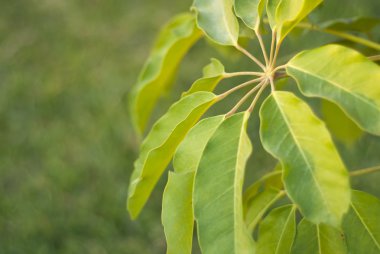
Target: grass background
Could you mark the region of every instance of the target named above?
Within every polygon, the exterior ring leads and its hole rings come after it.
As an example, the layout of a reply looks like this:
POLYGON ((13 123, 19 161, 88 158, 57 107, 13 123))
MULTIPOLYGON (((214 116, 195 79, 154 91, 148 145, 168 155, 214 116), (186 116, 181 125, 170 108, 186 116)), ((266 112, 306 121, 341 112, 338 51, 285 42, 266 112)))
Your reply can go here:
MULTIPOLYGON (((128 183, 133 161, 137 157, 138 144, 129 122, 126 93, 135 82, 160 26, 176 13, 188 10, 192 1, 147 0, 143 1, 123 0, 0 0, 0 253, 40 253, 90 253, 94 254, 113 253, 137 254, 142 253, 165 253, 165 243, 160 221, 160 199, 165 176, 161 181, 151 200, 139 219, 134 222, 130 221, 125 208, 128 183)), ((166 110, 169 104, 200 75, 202 66, 207 64, 209 57, 217 56, 227 64, 227 71, 251 66, 243 59, 222 53, 203 41, 193 48, 181 67, 174 91, 161 101, 155 115, 155 119, 166 110)), ((312 17, 318 20, 365 15, 380 16, 380 3, 376 0, 353 0, 349 1, 327 0, 324 6, 312 17)), ((380 163, 379 154, 380 142, 378 138, 366 135, 353 147, 338 144, 349 168, 355 169, 380 163)), ((309 48, 335 39, 331 37, 313 33, 304 34, 300 33, 285 44, 283 55, 304 48, 309 48)), ((273 166, 274 162, 260 147, 257 137, 253 137, 257 152, 250 165, 249 171, 261 172, 273 166)), ((353 181, 354 185, 378 195, 374 176, 353 181)), ((258 45, 250 46, 254 52, 258 45)))

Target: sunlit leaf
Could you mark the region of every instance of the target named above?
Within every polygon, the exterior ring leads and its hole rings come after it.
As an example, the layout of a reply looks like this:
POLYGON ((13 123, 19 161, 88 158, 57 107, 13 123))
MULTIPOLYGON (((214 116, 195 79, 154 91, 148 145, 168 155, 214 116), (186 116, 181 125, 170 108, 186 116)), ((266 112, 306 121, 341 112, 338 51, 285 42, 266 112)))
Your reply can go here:
POLYGON ((294 57, 287 65, 287 70, 288 74, 295 78, 301 90, 305 95, 310 96, 322 97, 335 103, 363 129, 373 134, 380 135, 380 67, 359 53, 351 49, 337 45, 328 45, 319 48, 303 52, 294 57))
POLYGON ((238 21, 233 11, 233 0, 214 0, 210 1, 200 0, 194 0, 192 9, 196 12, 197 19, 197 23, 200 29, 201 29, 214 41, 220 44, 225 45, 237 45, 239 34, 239 26, 238 21))
POLYGON ((278 0, 271 4, 268 5, 270 11, 268 15, 272 28, 275 28, 277 32, 278 43, 281 43, 282 41, 290 31, 324 0, 278 0))
POLYGON ((234 6, 235 8, 236 15, 241 18, 246 25, 250 28, 253 29, 257 29, 258 24, 258 20, 260 20, 264 9, 266 1, 264 0, 235 0, 234 6))
POLYGON ((281 1, 282 0, 267 0, 266 12, 268 17, 268 20, 272 30, 274 30, 276 27, 276 15, 277 9, 281 1))
POLYGON ((194 16, 188 14, 183 14, 176 17, 165 26, 159 35, 152 51, 130 95, 130 103, 131 113, 135 127, 141 134, 145 129, 152 111, 155 106, 157 101, 171 84, 179 64, 181 60, 190 48, 201 36, 201 31, 196 28, 194 16))
POLYGON ((321 101, 321 112, 323 116, 323 119, 327 126, 329 130, 336 139, 348 146, 351 146, 363 136, 363 131, 350 119, 346 115, 337 105, 326 100, 321 101))
POLYGON ((307 104, 290 92, 275 91, 264 102, 260 111, 261 124, 260 133, 262 142, 265 149, 275 157, 280 160, 283 168, 283 180, 288 195, 297 206, 305 217, 316 223, 325 223, 336 226, 340 225, 343 214, 348 210, 350 198, 350 191, 348 173, 336 149, 326 128, 321 120, 317 118, 307 104))
POLYGON ((128 199, 128 209, 132 218, 136 218, 145 204, 158 180, 173 156, 176 148, 186 135, 191 128, 198 120, 201 116, 217 99, 215 95, 209 92, 198 92, 184 97, 172 106, 167 113, 158 120, 144 141, 141 146, 139 158, 135 161, 134 168, 130 181, 128 199))
POLYGON ((253 242, 246 228, 243 220, 242 197, 242 193, 245 164, 252 150, 250 141, 246 133, 246 125, 249 114, 245 112, 239 113, 228 118, 220 125, 211 138, 205 149, 196 174, 194 186, 194 212, 198 228, 198 237, 200 246, 203 254, 236 253, 253 253, 253 242))
POLYGON ((297 228, 297 234, 295 243, 291 253, 296 254, 348 254, 347 249, 345 245, 344 238, 343 234, 338 230, 330 226, 323 224, 314 224, 304 219, 300 223, 297 228))
POLYGON ((327 29, 331 29, 337 31, 346 31, 361 32, 365 33, 369 32, 374 28, 379 25, 380 25, 380 20, 379 18, 371 17, 356 17, 352 18, 338 19, 325 22, 321 24, 320 25, 321 28, 327 29))
POLYGON ((175 173, 170 171, 168 181, 163 195, 162 212, 162 221, 165 233, 167 245, 167 254, 187 253, 191 253, 192 249, 193 229, 194 220, 192 200, 194 176, 205 147, 212 134, 224 119, 224 115, 203 119, 190 130, 188 134, 179 146, 174 156, 173 163, 175 173))
POLYGON ((369 194, 359 191, 352 191, 352 200, 351 207, 343 222, 343 228, 346 238, 348 249, 350 254, 376 254, 380 253, 380 200, 369 194))
POLYGON ((254 230, 257 225, 264 215, 274 203, 284 196, 284 192, 278 189, 270 188, 259 193, 247 203, 247 210, 245 216, 245 221, 248 228, 251 232, 254 230))
POLYGON ((203 70, 203 77, 199 79, 194 82, 189 90, 182 95, 185 96, 198 91, 213 91, 214 89, 220 81, 224 78, 225 72, 225 71, 224 67, 220 61, 214 58, 213 57, 210 64, 206 66, 203 70))
POLYGON ((295 206, 287 205, 275 209, 271 211, 265 219, 260 223, 259 230, 259 235, 256 252, 258 254, 290 254, 291 250, 294 240, 296 232, 296 219, 295 214, 296 210, 295 206))

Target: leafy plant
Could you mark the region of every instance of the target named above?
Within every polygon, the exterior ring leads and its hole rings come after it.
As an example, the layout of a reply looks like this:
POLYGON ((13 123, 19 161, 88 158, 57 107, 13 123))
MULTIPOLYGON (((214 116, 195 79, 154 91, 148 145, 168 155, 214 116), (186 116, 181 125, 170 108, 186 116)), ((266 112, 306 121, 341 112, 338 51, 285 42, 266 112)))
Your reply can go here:
MULTIPOLYGON (((329 101, 324 110, 338 106, 345 114, 342 119, 353 124, 355 136, 360 135, 361 130, 380 136, 380 68, 375 62, 380 56, 367 57, 355 50, 338 44, 328 45, 294 54, 283 66, 277 64, 280 49, 286 37, 296 28, 311 29, 332 34, 356 44, 380 50, 380 44, 350 33, 367 33, 379 23, 377 19, 365 18, 331 21, 316 25, 304 22, 305 17, 321 4, 323 0, 195 0, 192 8, 193 14, 184 14, 174 18, 162 31, 131 96, 131 109, 136 128, 140 133, 144 132, 151 112, 159 98, 170 85, 178 65, 184 55, 197 40, 204 36, 218 44, 235 48, 257 64, 259 71, 226 72, 221 62, 214 58, 204 69, 203 77, 195 81, 191 87, 154 125, 144 140, 129 184, 128 210, 133 220, 138 216, 163 172, 173 158, 174 172, 170 172, 163 198, 162 220, 167 240, 167 253, 192 253, 194 220, 197 226, 198 241, 203 253, 261 253, 265 254, 308 253, 380 253, 380 201, 369 194, 350 189, 350 174, 345 166, 325 124, 304 100, 293 92, 281 89, 280 81, 289 77, 295 80, 301 93, 307 97, 317 97, 329 101), (263 148, 280 162, 275 170, 262 177, 243 192, 245 166, 252 152, 252 146, 246 129, 253 111, 266 89, 270 91, 260 108, 260 136, 263 148), (199 120, 206 111, 215 104, 223 103, 233 92, 251 87, 228 113, 199 120), (239 44, 239 37, 245 29, 252 29, 261 48, 263 62, 239 44), (222 80, 238 76, 254 77, 218 95, 212 92, 222 80), (265 45, 263 36, 269 25, 271 32, 271 45, 265 45), (250 100, 250 105, 242 112, 237 111, 250 100), (297 212, 302 216, 301 222, 297 212)), ((351 172, 352 176, 378 171, 378 167, 351 172)))

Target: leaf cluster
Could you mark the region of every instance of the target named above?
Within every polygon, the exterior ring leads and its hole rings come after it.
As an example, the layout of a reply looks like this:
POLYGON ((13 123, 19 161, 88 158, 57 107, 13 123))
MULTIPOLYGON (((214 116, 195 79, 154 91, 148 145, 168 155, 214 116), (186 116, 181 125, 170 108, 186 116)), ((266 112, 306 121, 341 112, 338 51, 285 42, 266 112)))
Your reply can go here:
MULTIPOLYGON (((260 71, 226 72, 222 63, 214 58, 204 69, 203 74, 154 125, 142 143, 139 157, 136 161, 129 187, 128 210, 133 218, 137 217, 146 203, 157 182, 172 159, 175 172, 169 172, 169 177, 163 196, 162 220, 167 240, 167 253, 191 253, 194 224, 196 221, 198 240, 202 253, 256 253, 260 254, 313 253, 380 253, 380 201, 369 194, 351 189, 349 172, 343 162, 324 121, 318 117, 306 101, 292 92, 284 90, 278 84, 282 78, 294 79, 300 92, 305 96, 324 99, 328 104, 341 109, 350 123, 360 131, 380 136, 380 68, 375 62, 378 56, 367 57, 355 50, 338 44, 329 44, 297 53, 283 65, 278 65, 277 60, 284 40, 296 27, 330 33, 358 44, 378 50, 380 45, 350 32, 368 33, 380 23, 375 18, 357 18, 349 20, 329 21, 316 26, 303 21, 323 0, 195 0, 192 9, 194 13, 181 15, 173 19, 162 31, 133 92, 131 103, 132 113, 138 130, 143 134, 150 114, 159 97, 170 85, 180 60, 197 40, 204 36, 221 45, 232 46, 255 63, 260 71), (271 90, 260 106, 260 139, 265 150, 278 160, 278 166, 245 190, 243 186, 246 164, 253 151, 247 129, 253 110, 266 89, 271 90), (204 113, 215 104, 221 103, 236 91, 247 87, 251 87, 228 113, 201 119, 204 113), (253 55, 238 43, 243 29, 251 29, 260 45, 263 56, 253 55), (214 90, 222 80, 237 76, 254 77, 220 94, 215 94, 214 90), (271 43, 266 46, 263 39, 265 29, 270 29, 271 43), (250 102, 249 107, 239 112, 246 102, 250 102)), ((374 171, 378 168, 354 172, 352 176, 374 171)))

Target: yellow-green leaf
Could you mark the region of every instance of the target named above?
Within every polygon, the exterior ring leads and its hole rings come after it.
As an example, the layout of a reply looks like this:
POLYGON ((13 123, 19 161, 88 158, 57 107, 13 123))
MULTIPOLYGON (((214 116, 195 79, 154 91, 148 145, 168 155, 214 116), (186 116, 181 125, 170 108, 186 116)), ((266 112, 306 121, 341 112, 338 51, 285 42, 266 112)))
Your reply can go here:
POLYGON ((196 28, 194 16, 187 14, 182 14, 172 19, 163 29, 159 35, 150 56, 141 72, 137 82, 130 95, 130 107, 134 125, 138 131, 142 133, 145 129, 148 121, 157 101, 171 84, 179 64, 183 57, 189 49, 201 36, 201 31, 196 28))
POLYGON ((177 147, 191 128, 209 107, 217 101, 217 96, 209 92, 198 92, 184 97, 172 106, 166 114, 159 119, 143 142, 141 146, 139 158, 135 161, 134 168, 130 181, 128 199, 128 209, 132 218, 136 218, 145 204, 158 180, 170 161, 177 147))
POLYGON ((249 231, 253 232, 255 228, 260 221, 264 215, 274 203, 284 196, 284 192, 278 189, 273 188, 269 188, 259 193, 253 198, 248 202, 245 217, 245 221, 249 231))
POLYGON ((235 0, 234 3, 235 11, 237 16, 240 17, 247 26, 252 29, 256 29, 259 27, 257 27, 259 22, 258 22, 261 18, 263 11, 265 7, 265 0, 235 0))
POLYGON ((293 58, 287 65, 287 73, 296 79, 301 91, 307 96, 320 97, 328 100, 336 104, 364 130, 376 135, 380 135, 380 66, 370 61, 358 52, 342 46, 336 45, 328 45, 319 48, 302 52, 293 58))
MULTIPOLYGON (((281 43, 288 33, 301 21, 313 10, 321 3, 324 1, 322 0, 280 0, 277 4, 277 8, 275 8, 275 28, 277 32, 277 37, 278 39, 277 43, 281 43)), ((273 16, 273 10, 272 13, 273 16)))
POLYGON ((335 226, 340 226, 343 214, 348 210, 350 198, 350 190, 348 173, 339 155, 323 122, 317 118, 307 104, 290 92, 275 91, 266 99, 261 108, 260 113, 261 122, 260 133, 264 148, 281 162, 283 170, 283 181, 288 195, 297 206, 305 217, 316 223, 324 223, 335 226))
MULTIPOLYGON (((338 230, 330 226, 323 224, 314 224, 304 219, 300 223, 297 228, 297 234, 295 243, 291 253, 296 254, 348 254, 347 249, 345 245, 344 238, 343 234, 338 230)), ((367 253, 366 251, 360 253, 367 253)))
POLYGON ((273 172, 271 172, 261 177, 259 180, 255 182, 246 189, 243 196, 243 204, 245 208, 246 208, 248 204, 259 192, 262 189, 266 190, 272 188, 278 189, 282 189, 283 188, 282 179, 282 169, 280 164, 277 164, 273 172))
POLYGON ((174 156, 173 163, 175 173, 170 171, 168 181, 163 195, 162 214, 162 221, 166 237, 167 247, 167 254, 187 253, 190 254, 192 250, 193 228, 194 220, 192 200, 194 176, 205 147, 212 134, 224 119, 224 115, 204 119, 192 128, 187 135, 178 148, 174 156))
POLYGON ((346 240, 348 248, 350 254, 376 254, 380 253, 380 200, 369 194, 359 191, 352 191, 352 198, 351 207, 343 222, 343 229, 346 236, 346 240))
POLYGON ((296 219, 295 214, 296 210, 295 206, 291 205, 287 205, 285 206, 279 207, 271 211, 265 219, 260 223, 256 253, 259 254, 290 254, 291 249, 293 244, 296 232, 296 219))
POLYGON ((192 9, 196 12, 197 20, 198 27, 203 30, 208 37, 214 41, 220 44, 225 45, 237 45, 239 34, 239 26, 238 21, 233 11, 233 0, 194 0, 192 9))
POLYGON ((246 133, 246 126, 249 115, 247 112, 242 112, 225 119, 215 132, 206 146, 196 174, 194 186, 194 212, 198 229, 198 238, 202 253, 207 254, 234 253, 244 254, 253 253, 253 241, 246 228, 243 220, 242 197, 242 193, 245 165, 252 149, 250 141, 246 133))
POLYGON ((212 58, 210 64, 204 67, 203 72, 203 77, 195 81, 192 85, 190 89, 183 94, 183 96, 185 96, 198 91, 213 91, 220 81, 224 78, 225 72, 225 71, 224 67, 220 61, 214 58, 212 58))

